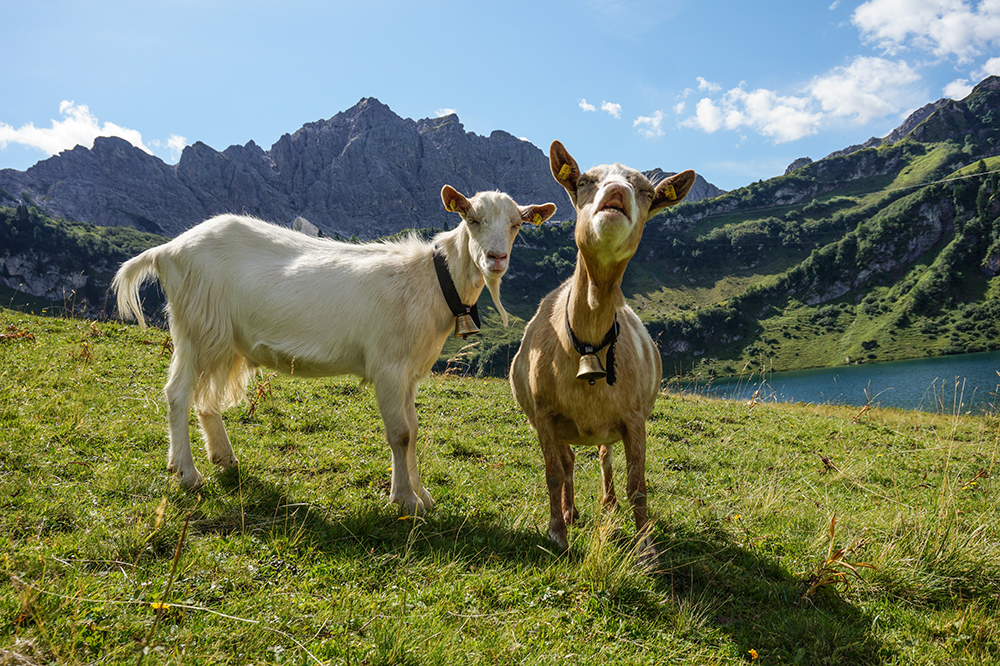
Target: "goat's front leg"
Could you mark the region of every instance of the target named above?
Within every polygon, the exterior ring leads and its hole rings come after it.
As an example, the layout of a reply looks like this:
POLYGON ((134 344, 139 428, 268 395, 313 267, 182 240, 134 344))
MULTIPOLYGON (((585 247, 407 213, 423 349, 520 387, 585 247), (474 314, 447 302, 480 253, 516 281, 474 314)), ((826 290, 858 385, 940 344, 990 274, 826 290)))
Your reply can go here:
POLYGON ((566 472, 564 461, 564 450, 569 448, 557 440, 551 415, 536 412, 535 424, 545 465, 545 478, 550 501, 550 518, 548 532, 549 538, 562 549, 568 549, 567 526, 567 517, 564 511, 566 472))
POLYGON ((639 544, 639 561, 644 567, 653 568, 658 562, 658 557, 652 537, 652 527, 648 522, 647 501, 647 493, 645 473, 646 443, 645 421, 641 415, 636 415, 626 426, 623 440, 627 467, 627 491, 633 510, 639 544))
POLYGON ((167 466, 168 471, 178 473, 182 486, 189 489, 201 486, 202 476, 194 464, 190 444, 189 416, 193 405, 196 377, 194 372, 187 362, 187 354, 183 344, 175 337, 175 352, 170 365, 169 376, 165 388, 165 395, 167 402, 170 441, 167 466))
POLYGON ((401 514, 412 515, 429 510, 433 507, 433 501, 428 493, 422 486, 416 456, 417 421, 415 407, 415 386, 400 385, 396 380, 376 383, 375 387, 380 411, 384 423, 386 436, 392 456, 391 486, 389 499, 400 507, 401 514))

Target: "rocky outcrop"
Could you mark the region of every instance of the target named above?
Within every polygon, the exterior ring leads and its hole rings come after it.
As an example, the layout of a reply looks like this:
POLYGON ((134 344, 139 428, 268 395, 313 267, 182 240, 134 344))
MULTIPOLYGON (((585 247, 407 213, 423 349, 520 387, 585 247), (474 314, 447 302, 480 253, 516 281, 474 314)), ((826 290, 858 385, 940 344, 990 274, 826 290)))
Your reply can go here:
MULTIPOLYGON (((539 148, 508 133, 496 130, 487 137, 465 131, 457 115, 417 121, 401 118, 376 99, 368 98, 329 119, 307 124, 294 133, 284 135, 267 151, 252 142, 218 151, 199 141, 185 148, 177 165, 171 166, 116 137, 98 137, 92 149, 77 147, 41 162, 25 171, 0 170, 0 205, 33 204, 50 215, 102 226, 128 226, 171 237, 215 214, 230 212, 250 214, 285 225, 302 216, 327 235, 368 239, 395 233, 405 228, 446 228, 455 224, 457 218, 444 210, 438 193, 446 183, 469 195, 478 191, 500 189, 521 203, 555 202, 561 211, 556 219, 569 219, 573 212, 566 194, 550 175, 548 159, 539 148)), ((714 196, 722 191, 701 179, 702 196, 714 196)), ((689 198, 701 198, 696 190, 689 198)))
MULTIPOLYGON (((0 285, 34 296, 56 302, 66 302, 78 293, 82 295, 91 278, 86 270, 70 271, 58 261, 53 261, 52 257, 40 252, 12 254, 3 251, 0 255, 0 285)), ((105 262, 100 268, 106 271, 108 267, 105 262)))
MULTIPOLYGON (((696 174, 696 180, 685 199, 688 203, 716 197, 726 194, 726 190, 723 190, 705 180, 701 174, 696 174)), ((643 172, 652 183, 657 183, 676 174, 676 172, 666 172, 658 168, 652 170, 643 172)))
POLYGON ((811 158, 807 157, 803 157, 795 160, 787 167, 784 173, 786 175, 813 162, 811 158))

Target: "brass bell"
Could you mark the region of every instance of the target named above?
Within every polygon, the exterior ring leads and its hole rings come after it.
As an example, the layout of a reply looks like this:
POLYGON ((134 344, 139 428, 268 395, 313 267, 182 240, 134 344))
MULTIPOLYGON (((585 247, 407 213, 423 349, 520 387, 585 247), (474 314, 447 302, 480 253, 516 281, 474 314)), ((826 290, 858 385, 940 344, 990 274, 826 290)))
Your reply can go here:
POLYGON ((597 379, 606 377, 606 371, 597 355, 593 353, 588 353, 581 356, 577 378, 587 380, 589 384, 593 385, 597 379))
POLYGON ((464 338, 469 335, 479 333, 480 329, 476 325, 470 314, 464 312, 463 314, 456 316, 456 324, 454 333, 454 337, 459 337, 464 338))

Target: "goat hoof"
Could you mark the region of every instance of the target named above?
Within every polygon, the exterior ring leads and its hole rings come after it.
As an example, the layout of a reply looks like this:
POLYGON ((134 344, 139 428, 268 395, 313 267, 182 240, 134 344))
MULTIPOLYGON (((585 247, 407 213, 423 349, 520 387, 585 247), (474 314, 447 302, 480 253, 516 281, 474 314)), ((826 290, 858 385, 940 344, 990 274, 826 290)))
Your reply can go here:
POLYGON ((404 498, 396 497, 390 497, 390 501, 398 505, 401 516, 409 516, 420 515, 425 512, 425 508, 421 500, 416 493, 411 493, 410 496, 404 498))
POLYGON ((564 551, 568 550, 569 548, 567 537, 564 529, 560 534, 551 530, 549 532, 549 539, 558 546, 558 548, 564 551))
POLYGON ((238 459, 234 454, 230 453, 230 454, 214 456, 211 458, 211 462, 225 469, 229 469, 238 466, 238 459))
POLYGON ((182 472, 179 474, 180 478, 180 483, 182 487, 188 490, 194 490, 200 488, 203 484, 203 479, 201 474, 195 469, 186 474, 182 472))
POLYGON ((420 499, 421 507, 423 511, 429 511, 433 509, 435 503, 426 489, 422 488, 420 490, 420 499))
POLYGON ((657 550, 653 544, 651 539, 647 538, 640 542, 638 557, 638 563, 641 568, 646 571, 652 572, 658 567, 659 563, 657 550))

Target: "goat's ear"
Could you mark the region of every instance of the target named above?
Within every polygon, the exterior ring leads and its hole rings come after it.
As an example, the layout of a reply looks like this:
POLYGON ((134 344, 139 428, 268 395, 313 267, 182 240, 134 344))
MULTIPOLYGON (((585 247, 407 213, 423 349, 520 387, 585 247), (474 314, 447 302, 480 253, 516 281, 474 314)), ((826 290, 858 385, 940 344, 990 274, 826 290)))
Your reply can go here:
POLYGON ((530 222, 536 225, 540 225, 551 217, 556 211, 556 205, 552 203, 548 203, 540 205, 519 206, 520 215, 522 220, 526 222, 530 222))
POLYGON ((692 170, 687 170, 669 177, 656 185, 653 201, 650 208, 650 215, 660 210, 680 203, 688 194, 696 179, 696 173, 692 170))
POLYGON ((441 191, 441 197, 445 207, 449 211, 459 213, 464 218, 471 209, 471 204, 462 194, 449 185, 445 185, 441 191))
POLYGON ((556 140, 550 145, 550 165, 551 171, 555 179, 574 197, 577 189, 577 180, 580 176, 580 172, 577 163, 560 142, 556 140))

